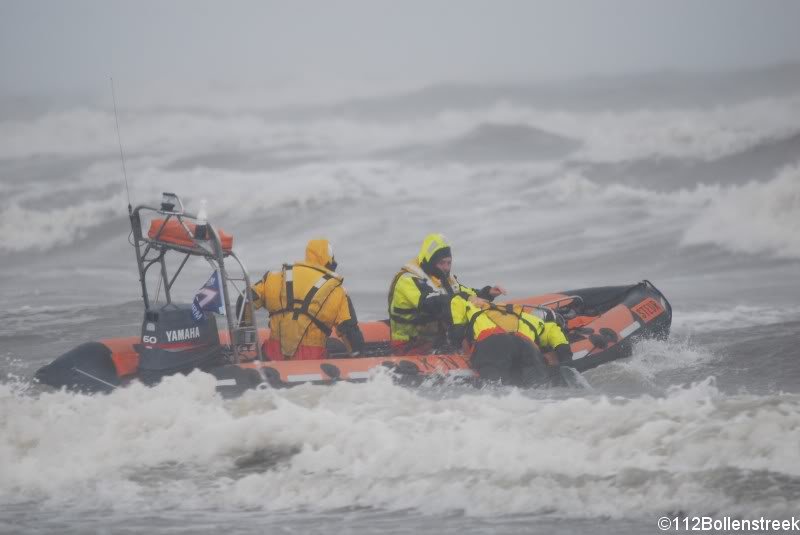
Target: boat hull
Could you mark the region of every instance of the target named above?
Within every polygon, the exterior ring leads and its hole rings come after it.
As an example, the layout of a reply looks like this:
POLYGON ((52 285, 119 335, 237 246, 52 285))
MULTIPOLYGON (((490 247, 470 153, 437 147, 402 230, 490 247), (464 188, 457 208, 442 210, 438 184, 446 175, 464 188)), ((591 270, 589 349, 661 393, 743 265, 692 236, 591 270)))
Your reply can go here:
MULTIPOLYGON (((469 356, 453 348, 437 354, 403 355, 392 354, 389 343, 390 335, 388 321, 360 323, 365 339, 367 356, 348 358, 340 341, 334 337, 328 342, 330 358, 322 360, 288 361, 266 361, 252 360, 233 364, 225 360, 224 349, 229 342, 226 331, 219 332, 219 358, 210 360, 206 357, 199 368, 217 377, 219 391, 224 395, 237 395, 250 388, 287 387, 303 383, 330 384, 341 381, 362 382, 383 368, 392 371, 397 380, 406 384, 418 384, 427 380, 455 380, 479 384, 481 379, 470 367, 469 356)), ((584 371, 614 360, 630 356, 635 342, 643 338, 667 338, 671 326, 672 310, 666 298, 648 280, 632 285, 581 289, 509 301, 534 306, 544 305, 559 312, 570 311, 574 314, 567 321, 567 334, 574 357, 572 361, 561 365, 584 371)), ((38 370, 36 377, 40 382, 54 387, 93 392, 109 391, 139 377, 139 355, 141 341, 138 336, 85 343, 38 370)), ((559 365, 556 356, 545 352, 544 359, 554 367, 559 365)), ((188 366, 171 372, 186 373, 197 367, 188 366)), ((261 339, 266 339, 270 333, 262 328, 261 339)))

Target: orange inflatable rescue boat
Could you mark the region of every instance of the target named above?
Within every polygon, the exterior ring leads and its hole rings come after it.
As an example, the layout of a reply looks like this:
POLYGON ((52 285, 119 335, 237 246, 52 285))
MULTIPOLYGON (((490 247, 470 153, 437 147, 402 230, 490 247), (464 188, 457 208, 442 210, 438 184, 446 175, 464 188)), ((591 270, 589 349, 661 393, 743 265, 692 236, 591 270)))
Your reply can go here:
MULTIPOLYGON (((395 356, 391 351, 388 320, 360 323, 366 347, 358 357, 347 356, 344 344, 333 336, 328 343, 328 360, 266 361, 260 348, 270 332, 247 325, 235 313, 254 315, 247 288, 251 285, 245 268, 233 250, 233 237, 186 211, 177 195, 165 192, 160 207, 141 205, 129 211, 144 305, 141 335, 84 343, 37 370, 36 378, 42 384, 87 392, 108 392, 135 379, 151 385, 165 376, 200 369, 216 376, 218 392, 229 397, 253 388, 292 386, 303 383, 330 384, 339 381, 365 381, 379 369, 390 369, 397 380, 407 385, 449 379, 479 384, 481 379, 470 367, 469 356, 452 347, 435 354, 395 356), (213 266, 215 272, 190 305, 173 302, 171 290, 188 259, 201 257, 213 266), (163 302, 151 302, 149 287, 155 280, 163 291, 163 302), (224 314, 225 324, 221 330, 210 309, 224 314), (232 308, 230 296, 240 299, 244 306, 232 308)), ((574 359, 560 367, 555 384, 574 384, 574 374, 630 355, 635 341, 644 338, 666 338, 670 330, 672 314, 670 303, 652 283, 646 280, 635 284, 579 289, 508 301, 528 306, 533 314, 563 320, 574 359)), ((554 355, 545 353, 544 358, 555 370, 559 363, 554 355)))

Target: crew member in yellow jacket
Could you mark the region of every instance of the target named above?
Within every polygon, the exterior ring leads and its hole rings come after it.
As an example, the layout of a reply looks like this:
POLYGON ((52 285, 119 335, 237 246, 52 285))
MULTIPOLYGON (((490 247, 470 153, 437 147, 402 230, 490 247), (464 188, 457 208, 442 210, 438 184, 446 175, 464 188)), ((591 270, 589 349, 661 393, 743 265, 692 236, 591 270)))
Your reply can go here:
POLYGON ((549 383, 556 376, 551 372, 556 368, 548 368, 540 351, 555 351, 560 363, 572 360, 572 351, 564 333, 556 321, 543 320, 527 312, 519 305, 495 305, 474 296, 463 298, 458 296, 451 301, 450 313, 453 326, 450 333, 452 343, 466 341, 471 352, 470 365, 483 379, 500 381, 506 384, 525 386, 549 383))
POLYGON ((393 278, 388 296, 392 351, 396 353, 406 354, 415 353, 428 353, 445 345, 449 316, 450 301, 457 295, 468 296, 479 296, 487 300, 493 300, 496 296, 507 293, 501 286, 487 286, 479 290, 462 285, 451 272, 452 260, 451 247, 442 234, 430 234, 424 239, 418 256, 407 263, 393 278))
POLYGON ((271 360, 308 360, 323 359, 327 357, 326 342, 334 327, 350 352, 362 351, 364 341, 352 303, 343 286, 343 278, 335 272, 337 266, 331 245, 324 239, 313 239, 307 244, 305 261, 283 266, 281 271, 267 272, 262 280, 251 287, 254 293, 253 308, 266 308, 270 316, 270 336, 265 345, 265 355, 271 360))

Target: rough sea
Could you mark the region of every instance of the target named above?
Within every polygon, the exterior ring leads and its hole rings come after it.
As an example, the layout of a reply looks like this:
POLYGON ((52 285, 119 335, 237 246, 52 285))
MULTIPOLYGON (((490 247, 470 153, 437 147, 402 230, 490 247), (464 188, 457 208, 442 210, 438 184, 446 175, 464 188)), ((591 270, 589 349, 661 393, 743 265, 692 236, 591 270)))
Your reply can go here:
MULTIPOLYGON (((301 257, 308 238, 329 237, 361 320, 384 319, 388 281, 430 232, 443 232, 453 244, 455 274, 469 285, 502 284, 513 297, 650 279, 672 303, 674 318, 670 340, 640 342, 632 357, 587 371, 585 389, 524 390, 450 385, 405 389, 380 374, 368 383, 257 391, 226 401, 217 395, 210 374, 171 377, 152 389, 136 384, 101 396, 45 389, 30 379, 37 368, 84 341, 139 334, 142 308, 126 209, 126 195, 110 97, 71 103, 5 101, 0 113, 0 533, 476 533, 621 534, 659 533, 658 518, 792 519, 800 514, 800 67, 781 67, 765 71, 714 75, 660 74, 532 85, 445 85, 324 104, 282 106, 251 96, 155 105, 118 89, 119 121, 132 203, 158 204, 162 191, 179 193, 190 211, 207 199, 210 221, 230 233, 253 278, 301 257)), ((173 293, 188 302, 210 273, 207 264, 192 265, 173 293)))

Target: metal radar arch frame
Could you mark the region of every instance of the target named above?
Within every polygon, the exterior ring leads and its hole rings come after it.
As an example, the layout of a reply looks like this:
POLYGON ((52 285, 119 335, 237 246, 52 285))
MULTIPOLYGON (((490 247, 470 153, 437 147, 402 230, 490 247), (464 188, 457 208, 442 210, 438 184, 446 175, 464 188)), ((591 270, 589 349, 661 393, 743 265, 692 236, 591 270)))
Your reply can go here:
POLYGON ((249 317, 255 318, 250 289, 250 278, 243 263, 232 249, 224 249, 217 229, 206 221, 203 211, 198 215, 186 211, 180 198, 175 193, 163 192, 161 206, 137 205, 130 213, 130 220, 139 276, 146 316, 155 311, 162 286, 166 305, 172 304, 171 290, 187 262, 192 257, 204 258, 218 272, 221 279, 223 299, 230 345, 226 349, 226 357, 234 364, 254 356, 263 361, 262 349, 255 321, 245 324, 242 320, 245 313, 249 310, 249 317), (181 244, 165 240, 164 232, 169 221, 176 221, 185 231, 186 242, 181 244), (154 299, 146 276, 153 266, 158 266, 158 285, 154 299), (149 233, 143 232, 142 223, 149 217, 164 217, 154 234, 152 226, 149 233), (231 288, 243 303, 237 316, 232 308, 229 297, 231 288), (167 256, 182 256, 182 260, 171 275, 168 269, 167 256), (228 269, 233 263, 237 272, 233 276, 228 269))

